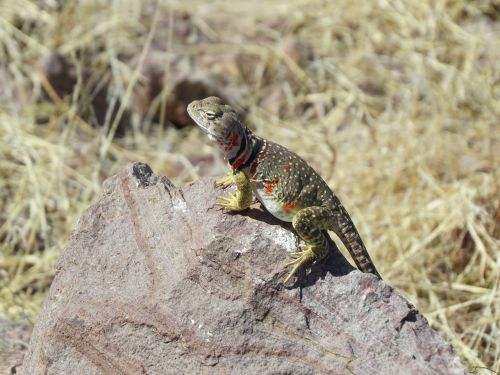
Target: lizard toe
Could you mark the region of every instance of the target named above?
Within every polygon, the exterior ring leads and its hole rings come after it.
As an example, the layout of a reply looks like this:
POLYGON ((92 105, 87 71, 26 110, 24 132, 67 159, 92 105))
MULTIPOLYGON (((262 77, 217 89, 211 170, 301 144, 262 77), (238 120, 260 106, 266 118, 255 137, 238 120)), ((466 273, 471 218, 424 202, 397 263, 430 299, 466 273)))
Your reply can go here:
POLYGON ((215 180, 214 182, 214 186, 217 187, 222 186, 220 187, 225 188, 233 184, 234 183, 233 174, 232 172, 228 172, 226 176, 215 180))

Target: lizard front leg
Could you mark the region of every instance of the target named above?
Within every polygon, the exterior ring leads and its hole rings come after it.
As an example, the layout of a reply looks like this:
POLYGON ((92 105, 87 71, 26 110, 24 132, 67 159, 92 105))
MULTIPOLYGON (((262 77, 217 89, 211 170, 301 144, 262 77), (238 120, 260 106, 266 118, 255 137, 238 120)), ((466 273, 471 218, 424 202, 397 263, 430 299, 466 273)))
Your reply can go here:
POLYGON ((293 268, 284 281, 285 283, 298 272, 299 269, 307 264, 316 263, 325 258, 328 253, 328 245, 327 238, 324 233, 324 230, 328 229, 330 212, 329 210, 323 207, 314 206, 302 209, 293 217, 292 225, 302 239, 309 245, 303 251, 297 252, 291 254, 295 259, 285 265, 288 266, 293 265, 293 268))
POLYGON ((233 172, 229 171, 225 176, 215 180, 214 184, 216 187, 220 186, 223 188, 225 188, 233 184, 234 182, 234 176, 233 172))
POLYGON ((253 193, 250 181, 244 172, 240 171, 235 173, 232 177, 233 182, 235 183, 237 190, 236 195, 232 193, 228 193, 228 195, 224 197, 218 197, 218 201, 215 205, 222 207, 227 210, 232 211, 240 211, 245 209, 249 207, 253 201, 253 193))

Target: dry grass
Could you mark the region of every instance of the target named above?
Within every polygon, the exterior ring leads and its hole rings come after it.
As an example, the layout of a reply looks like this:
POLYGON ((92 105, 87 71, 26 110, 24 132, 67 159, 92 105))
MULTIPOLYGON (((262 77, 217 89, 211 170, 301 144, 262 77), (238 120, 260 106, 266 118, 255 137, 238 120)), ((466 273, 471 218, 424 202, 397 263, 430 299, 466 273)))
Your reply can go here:
POLYGON ((442 335, 452 343, 469 369, 476 373, 500 372, 500 251, 500 101, 500 4, 496 1, 446 1, 416 0, 256 2, 202 1, 153 3, 129 1, 67 1, 59 9, 53 1, 6 0, 0 3, 0 263, 0 317, 34 321, 54 273, 54 264, 79 215, 100 195, 102 181, 130 160, 145 160, 158 174, 175 174, 173 179, 178 185, 204 174, 222 173, 223 163, 219 158, 209 171, 207 164, 190 164, 187 155, 214 153, 212 147, 196 128, 176 130, 166 124, 153 127, 148 133, 141 132, 142 120, 133 107, 134 89, 141 82, 140 67, 148 50, 154 48, 197 61, 202 56, 242 56, 251 63, 250 78, 238 73, 229 77, 232 85, 240 88, 238 101, 249 113, 248 120, 259 134, 282 143, 307 158, 328 181, 351 212, 384 278, 412 301, 442 335), (80 79, 73 94, 49 104, 36 101, 42 87, 50 89, 37 69, 36 60, 55 47, 84 69, 83 55, 92 57, 90 65, 97 72, 107 69, 112 85, 110 99, 120 98, 123 110, 131 108, 132 129, 122 138, 114 138, 117 121, 108 121, 107 128, 95 129, 77 114, 86 82, 80 79), (287 55, 286 41, 291 39, 308 44, 312 55, 304 64, 287 55), (266 111, 261 104, 272 94, 281 105, 279 112, 266 111), (188 28, 182 39, 175 35, 180 23, 188 28), (137 56, 134 62, 124 61, 122 56, 137 56))

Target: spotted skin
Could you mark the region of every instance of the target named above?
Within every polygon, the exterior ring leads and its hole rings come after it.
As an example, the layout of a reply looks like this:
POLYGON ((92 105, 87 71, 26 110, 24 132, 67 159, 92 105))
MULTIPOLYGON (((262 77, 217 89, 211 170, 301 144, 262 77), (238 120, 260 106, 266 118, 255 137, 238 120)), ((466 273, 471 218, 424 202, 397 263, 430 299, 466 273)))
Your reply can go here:
POLYGON ((254 135, 240 120, 236 112, 219 98, 211 97, 193 102, 188 106, 188 113, 193 119, 224 152, 233 171, 233 175, 217 180, 216 184, 224 186, 234 183, 237 189, 237 195, 230 193, 225 197, 219 197, 217 204, 227 210, 238 211, 248 208, 255 196, 271 214, 281 220, 291 223, 298 234, 308 245, 303 251, 292 253, 293 260, 286 265, 293 267, 284 282, 286 283, 305 265, 318 263, 328 255, 328 242, 326 231, 331 230, 337 234, 350 253, 359 269, 364 272, 370 272, 380 277, 348 213, 326 183, 301 157, 282 146, 254 135))

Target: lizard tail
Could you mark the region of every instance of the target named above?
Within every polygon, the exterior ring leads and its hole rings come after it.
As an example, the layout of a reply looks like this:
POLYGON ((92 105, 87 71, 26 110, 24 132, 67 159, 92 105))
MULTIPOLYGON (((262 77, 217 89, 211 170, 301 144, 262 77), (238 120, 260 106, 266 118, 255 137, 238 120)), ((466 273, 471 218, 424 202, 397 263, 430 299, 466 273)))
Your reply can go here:
POLYGON ((340 208, 341 212, 338 219, 338 231, 335 231, 348 250, 356 265, 362 272, 375 274, 378 278, 382 279, 376 268, 357 230, 345 209, 341 206, 340 208))

